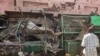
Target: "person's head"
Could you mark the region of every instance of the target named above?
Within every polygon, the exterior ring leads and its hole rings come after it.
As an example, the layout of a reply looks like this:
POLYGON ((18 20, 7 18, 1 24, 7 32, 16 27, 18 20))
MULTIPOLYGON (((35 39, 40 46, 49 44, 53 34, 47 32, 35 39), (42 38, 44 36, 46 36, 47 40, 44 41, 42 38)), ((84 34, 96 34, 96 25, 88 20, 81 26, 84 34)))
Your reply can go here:
POLYGON ((94 26, 92 24, 90 28, 89 26, 89 31, 87 32, 91 33, 94 33, 94 26))

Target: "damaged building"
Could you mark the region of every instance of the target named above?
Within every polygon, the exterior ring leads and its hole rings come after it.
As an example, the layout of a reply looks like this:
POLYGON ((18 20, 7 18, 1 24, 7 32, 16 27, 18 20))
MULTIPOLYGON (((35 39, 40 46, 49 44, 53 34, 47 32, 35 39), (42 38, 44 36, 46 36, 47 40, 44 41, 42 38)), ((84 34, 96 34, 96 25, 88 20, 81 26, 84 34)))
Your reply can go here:
MULTIPOLYGON (((9 54, 7 48, 10 50, 11 49, 16 53, 20 52, 18 51, 28 52, 27 56, 28 55, 32 54, 36 52, 34 55, 39 56, 43 55, 52 56, 65 56, 66 53, 66 56, 70 55, 73 56, 79 55, 80 50, 76 50, 79 48, 80 48, 80 43, 83 37, 83 35, 87 33, 91 23, 95 24, 92 18, 95 18, 91 16, 97 15, 95 16, 99 17, 100 13, 100 7, 99 0, 63 0, 0 0, 0 32, 1 30, 0 37, 0 46, 4 49, 0 49, 0 55, 4 56, 2 55, 6 54, 5 55, 9 54), (39 45, 39 46, 32 47, 35 46, 33 45, 35 44, 39 45), (11 43, 9 44, 7 46, 7 43, 11 43), (38 52, 40 53, 37 54, 37 52, 38 52), (40 42, 35 42, 38 41, 40 42), (5 46, 7 47, 2 47, 5 46), (31 47, 28 46, 33 46, 31 47), (12 46, 14 47, 11 47, 12 46), (74 48, 75 47, 77 48, 74 48), (28 49, 29 48, 31 49, 28 49)), ((100 26, 98 22, 95 26, 95 31, 98 36, 100 36, 99 34, 100 32, 100 26)), ((95 22, 97 22, 96 20, 95 22)), ((18 55, 17 53, 16 55, 18 55)))

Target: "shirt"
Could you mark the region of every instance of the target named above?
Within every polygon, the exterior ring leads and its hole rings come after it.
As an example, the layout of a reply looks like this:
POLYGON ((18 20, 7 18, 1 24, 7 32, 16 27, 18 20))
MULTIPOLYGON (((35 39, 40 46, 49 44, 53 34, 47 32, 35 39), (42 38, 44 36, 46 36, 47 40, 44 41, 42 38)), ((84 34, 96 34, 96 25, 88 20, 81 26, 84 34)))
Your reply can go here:
POLYGON ((99 47, 99 41, 97 36, 93 33, 88 33, 84 35, 83 38, 81 45, 83 47, 85 47, 83 51, 83 54, 86 56, 97 56, 97 53, 96 48, 99 47))
POLYGON ((99 42, 98 38, 95 34, 91 33, 87 33, 89 34, 85 34, 83 37, 83 38, 81 46, 89 49, 99 47, 99 42))

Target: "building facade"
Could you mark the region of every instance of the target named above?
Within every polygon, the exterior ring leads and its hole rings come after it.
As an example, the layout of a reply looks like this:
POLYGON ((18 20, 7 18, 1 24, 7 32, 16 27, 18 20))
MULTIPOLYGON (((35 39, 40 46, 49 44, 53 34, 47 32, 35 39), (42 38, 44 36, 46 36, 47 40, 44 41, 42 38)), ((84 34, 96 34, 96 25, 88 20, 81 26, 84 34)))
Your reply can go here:
POLYGON ((43 9, 47 12, 61 14, 82 14, 87 15, 91 13, 92 12, 97 12, 95 13, 100 14, 100 2, 99 4, 100 0, 0 0, 0 14, 5 14, 6 11, 19 11, 19 7, 20 7, 22 11, 28 12, 32 10, 39 10, 43 9))

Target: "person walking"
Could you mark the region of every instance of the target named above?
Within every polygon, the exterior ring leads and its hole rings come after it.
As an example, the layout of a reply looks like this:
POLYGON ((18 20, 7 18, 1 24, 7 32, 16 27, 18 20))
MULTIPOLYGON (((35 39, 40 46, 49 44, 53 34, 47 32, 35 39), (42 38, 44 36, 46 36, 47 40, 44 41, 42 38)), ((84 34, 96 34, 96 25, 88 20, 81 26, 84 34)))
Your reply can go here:
POLYGON ((88 33, 83 36, 83 39, 81 44, 82 48, 83 53, 82 51, 83 54, 81 55, 86 56, 98 56, 97 53, 97 47, 99 47, 99 41, 98 37, 94 34, 94 29, 92 25, 89 29, 88 33))

